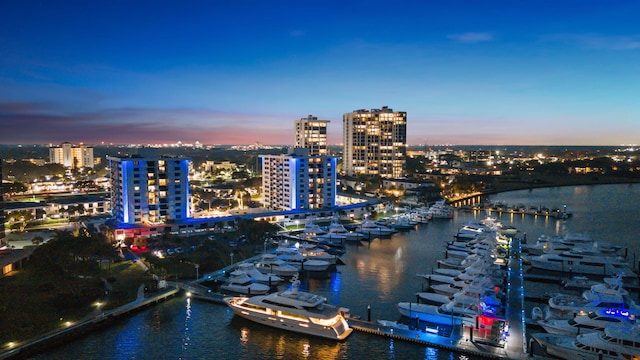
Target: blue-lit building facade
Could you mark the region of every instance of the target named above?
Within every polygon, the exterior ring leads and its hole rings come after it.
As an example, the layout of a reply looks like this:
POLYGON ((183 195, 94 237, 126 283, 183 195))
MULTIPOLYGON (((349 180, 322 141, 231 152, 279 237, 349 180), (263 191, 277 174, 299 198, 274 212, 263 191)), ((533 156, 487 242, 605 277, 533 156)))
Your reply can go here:
POLYGON ((111 204, 112 214, 118 224, 135 224, 151 226, 183 221, 191 217, 190 210, 190 200, 188 175, 191 160, 183 157, 177 157, 163 156, 151 158, 131 156, 127 157, 108 157, 111 179, 111 204))
POLYGON ((306 210, 331 208, 336 205, 337 177, 336 173, 337 167, 337 158, 328 156, 309 156, 307 148, 293 148, 288 154, 272 155, 261 155, 263 202, 265 207, 274 210, 306 210))

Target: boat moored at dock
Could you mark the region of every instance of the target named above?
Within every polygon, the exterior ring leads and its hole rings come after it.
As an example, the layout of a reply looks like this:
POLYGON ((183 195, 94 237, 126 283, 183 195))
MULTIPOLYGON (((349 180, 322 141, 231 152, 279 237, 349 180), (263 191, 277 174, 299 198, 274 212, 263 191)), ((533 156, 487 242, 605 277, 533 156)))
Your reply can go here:
POLYGON ((323 296, 298 290, 299 280, 294 277, 292 289, 267 295, 262 295, 250 297, 228 297, 224 298, 225 303, 231 308, 234 314, 254 322, 277 328, 321 337, 336 340, 342 340, 348 337, 353 330, 349 326, 343 315, 343 309, 327 303, 323 296))

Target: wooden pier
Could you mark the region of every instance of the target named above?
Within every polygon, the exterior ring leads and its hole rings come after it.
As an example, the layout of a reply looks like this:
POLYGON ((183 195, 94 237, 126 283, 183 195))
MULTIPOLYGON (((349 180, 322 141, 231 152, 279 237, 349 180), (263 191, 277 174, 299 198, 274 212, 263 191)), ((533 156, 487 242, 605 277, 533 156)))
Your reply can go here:
POLYGON ((561 209, 557 208, 550 208, 546 206, 535 206, 531 205, 527 206, 523 205, 509 205, 498 203, 479 203, 481 204, 465 205, 461 205, 457 207, 461 210, 478 211, 485 211, 488 213, 507 214, 547 217, 558 219, 569 219, 573 214, 565 208, 561 209))

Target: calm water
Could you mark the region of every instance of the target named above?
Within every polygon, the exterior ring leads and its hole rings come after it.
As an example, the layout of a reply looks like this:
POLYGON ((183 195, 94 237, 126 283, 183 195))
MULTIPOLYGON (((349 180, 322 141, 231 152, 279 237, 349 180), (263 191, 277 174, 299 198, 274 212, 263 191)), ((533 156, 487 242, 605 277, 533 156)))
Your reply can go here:
MULTIPOLYGON (((448 359, 460 359, 458 355, 444 351, 354 332, 346 341, 339 343, 260 326, 234 316, 225 306, 178 297, 126 319, 112 327, 73 342, 39 357, 43 359, 271 359, 448 359)), ((443 257, 445 242, 450 240, 462 222, 486 217, 486 213, 457 212, 454 220, 435 221, 411 231, 397 234, 388 239, 377 239, 365 246, 350 245, 343 259, 346 263, 327 279, 304 279, 301 287, 326 296, 331 303, 351 309, 352 314, 366 318, 367 306, 371 306, 372 319, 400 319, 394 304, 400 301, 413 301, 426 282, 415 274, 429 272, 436 266, 436 260, 443 257)), ((602 185, 539 189, 498 194, 489 198, 511 204, 539 205, 562 208, 565 204, 574 216, 565 222, 540 217, 504 215, 499 219, 503 222, 514 225, 532 241, 542 234, 558 234, 565 226, 570 231, 587 233, 595 238, 629 247, 630 259, 636 253, 640 254, 640 185, 602 185)))

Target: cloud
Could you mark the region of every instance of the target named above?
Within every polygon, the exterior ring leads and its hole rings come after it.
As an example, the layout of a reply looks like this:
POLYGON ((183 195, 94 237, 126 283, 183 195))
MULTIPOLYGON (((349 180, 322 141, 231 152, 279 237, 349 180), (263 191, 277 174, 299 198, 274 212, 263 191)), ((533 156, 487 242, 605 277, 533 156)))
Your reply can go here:
POLYGON ((480 32, 466 32, 468 33, 452 34, 448 35, 447 37, 458 42, 465 43, 476 43, 493 41, 494 37, 492 33, 480 32))
POLYGON ((547 41, 575 44, 583 48, 601 50, 616 50, 620 51, 640 49, 640 36, 608 36, 589 34, 556 34, 554 35, 542 37, 542 40, 547 41))

